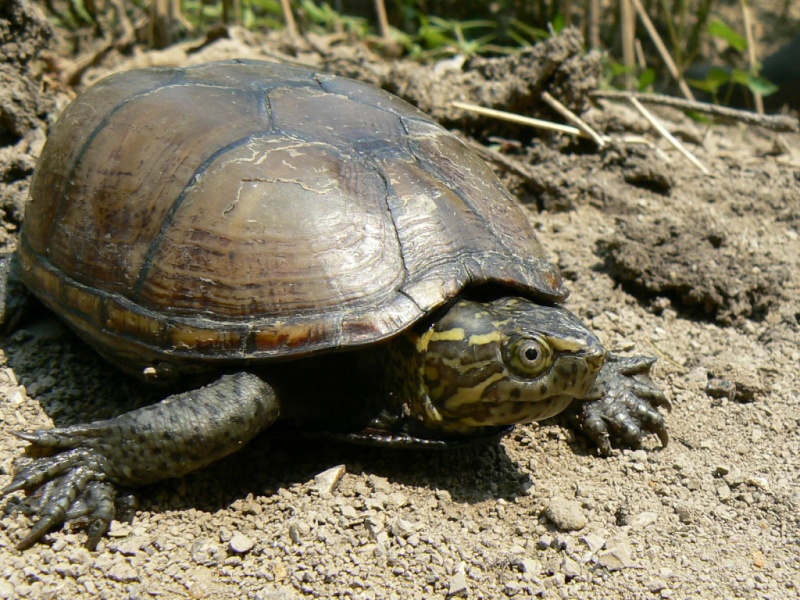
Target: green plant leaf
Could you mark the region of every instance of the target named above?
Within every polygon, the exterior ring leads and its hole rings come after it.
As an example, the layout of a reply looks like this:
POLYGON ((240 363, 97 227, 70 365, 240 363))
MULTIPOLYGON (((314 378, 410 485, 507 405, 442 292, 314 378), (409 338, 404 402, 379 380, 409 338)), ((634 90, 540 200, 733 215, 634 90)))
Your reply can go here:
POLYGON ((713 93, 717 91, 723 85, 731 83, 734 79, 733 73, 729 69, 720 67, 711 67, 704 80, 691 80, 690 84, 700 89, 713 93))
POLYGON ((639 91, 646 91, 652 86, 655 81, 656 77, 656 71, 652 68, 646 68, 640 75, 638 81, 638 87, 639 91))
POLYGON ((687 114, 693 121, 707 125, 713 124, 713 119, 707 114, 696 111, 688 111, 687 114))
POLYGON ((731 81, 732 81, 743 86, 748 86, 750 77, 749 71, 742 69, 738 68, 734 68, 731 72, 731 81))
POLYGON ((552 30, 556 35, 562 32, 566 26, 566 17, 561 13, 556 14, 551 23, 552 30))
POLYGON ((762 97, 770 95, 778 91, 779 87, 763 77, 751 74, 748 74, 747 86, 753 93, 759 93, 762 97))
POLYGON ((735 31, 720 19, 712 19, 708 25, 708 33, 712 36, 725 41, 738 51, 742 53, 748 46, 746 38, 735 31))

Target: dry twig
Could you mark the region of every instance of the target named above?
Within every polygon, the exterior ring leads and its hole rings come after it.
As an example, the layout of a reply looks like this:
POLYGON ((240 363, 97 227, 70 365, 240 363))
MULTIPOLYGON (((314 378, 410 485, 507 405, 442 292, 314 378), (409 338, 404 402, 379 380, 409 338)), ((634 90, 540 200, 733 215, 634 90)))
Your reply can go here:
POLYGON ((630 102, 655 129, 674 147, 702 172, 708 176, 709 173, 708 169, 678 140, 667 130, 655 116, 651 113, 635 98, 631 96, 630 102))
POLYGON ((281 5, 284 18, 286 26, 286 30, 292 38, 298 38, 298 32, 295 20, 291 9, 290 0, 281 0, 281 5))
POLYGON ((493 109, 487 108, 472 104, 455 101, 451 103, 454 107, 484 115, 504 120, 547 130, 588 138, 592 137, 576 127, 561 124, 542 120, 493 109))
POLYGON ((600 14, 600 0, 588 0, 587 17, 587 30, 586 37, 589 43, 589 48, 595 50, 600 48, 600 26, 599 22, 600 14))
POLYGON ((694 97, 686 82, 671 57, 661 38, 639 0, 630 0, 633 4, 639 17, 643 24, 661 57, 673 77, 677 82, 681 91, 686 98, 694 101, 694 97))
POLYGON ((590 93, 593 98, 601 98, 627 100, 634 97, 641 102, 666 106, 688 111, 695 111, 726 119, 764 127, 774 131, 785 132, 800 132, 800 121, 796 118, 784 115, 761 115, 748 111, 719 106, 703 102, 693 101, 662 95, 635 92, 604 90, 596 90, 590 93))
POLYGON ((386 42, 391 41, 391 33, 386 10, 384 0, 375 0, 375 6, 378 19, 381 38, 386 42))
POLYGON ((589 137, 593 139, 600 149, 605 146, 605 142, 601 136, 589 125, 577 115, 545 91, 541 96, 545 102, 589 137))
POLYGON ((623 58, 623 62, 626 68, 625 79, 625 86, 627 90, 635 87, 634 73, 635 65, 635 52, 634 48, 635 32, 635 18, 631 10, 631 0, 621 0, 620 5, 620 15, 622 42, 623 58))
MULTIPOLYGON (((452 106, 498 119, 530 126, 537 128, 595 140, 593 136, 576 127, 533 118, 461 102, 453 101, 452 106)), ((628 144, 645 145, 658 154, 662 160, 669 162, 669 158, 656 146, 649 140, 641 136, 636 135, 608 136, 594 133, 602 140, 603 147, 610 144, 628 144)))
MULTIPOLYGON (((748 60, 751 73, 757 74, 758 64, 755 47, 755 42, 753 34, 753 27, 747 0, 740 0, 741 7, 743 15, 744 26, 748 47, 748 60)), ((758 92, 753 90, 752 91, 757 114, 764 115, 764 108, 762 95, 758 92)))

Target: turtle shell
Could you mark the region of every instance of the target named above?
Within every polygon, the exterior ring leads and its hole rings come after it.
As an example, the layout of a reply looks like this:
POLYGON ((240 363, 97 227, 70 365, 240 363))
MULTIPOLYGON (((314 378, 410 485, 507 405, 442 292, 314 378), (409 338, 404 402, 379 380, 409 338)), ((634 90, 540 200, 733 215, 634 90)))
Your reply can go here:
POLYGON ((459 140, 420 111, 391 94, 359 82, 316 71, 267 62, 236 60, 185 68, 135 70, 107 77, 73 101, 50 133, 32 186, 20 243, 23 282, 112 362, 134 371, 158 362, 249 360, 294 356, 373 343, 402 331, 471 286, 496 284, 549 303, 567 297, 557 268, 549 262, 525 215, 486 164, 459 140))

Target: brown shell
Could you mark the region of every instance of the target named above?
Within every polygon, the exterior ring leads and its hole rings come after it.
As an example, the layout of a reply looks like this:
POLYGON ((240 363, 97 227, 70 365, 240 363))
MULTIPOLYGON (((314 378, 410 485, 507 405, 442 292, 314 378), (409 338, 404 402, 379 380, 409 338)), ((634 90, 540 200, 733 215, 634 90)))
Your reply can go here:
POLYGON ((413 107, 389 93, 349 79, 280 64, 236 60, 179 69, 143 69, 111 76, 88 90, 68 107, 46 143, 32 187, 20 245, 24 280, 35 293, 113 361, 134 370, 155 362, 260 359, 368 344, 400 332, 459 294, 467 286, 495 283, 553 303, 567 297, 557 269, 548 260, 525 215, 484 162, 454 136, 413 107))

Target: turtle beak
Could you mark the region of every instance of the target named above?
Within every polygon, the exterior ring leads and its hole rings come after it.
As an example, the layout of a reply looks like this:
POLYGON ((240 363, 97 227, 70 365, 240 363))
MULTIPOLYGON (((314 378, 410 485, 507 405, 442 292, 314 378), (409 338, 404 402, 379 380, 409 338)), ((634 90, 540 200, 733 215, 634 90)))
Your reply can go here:
POLYGON ((604 349, 595 347, 597 348, 588 350, 585 356, 585 360, 591 372, 594 374, 598 373, 602 368, 606 360, 606 353, 604 349))

